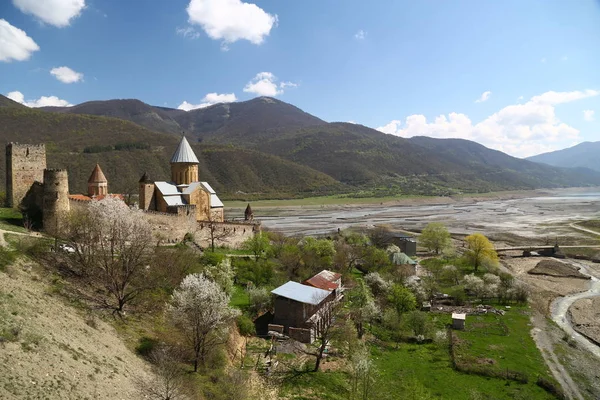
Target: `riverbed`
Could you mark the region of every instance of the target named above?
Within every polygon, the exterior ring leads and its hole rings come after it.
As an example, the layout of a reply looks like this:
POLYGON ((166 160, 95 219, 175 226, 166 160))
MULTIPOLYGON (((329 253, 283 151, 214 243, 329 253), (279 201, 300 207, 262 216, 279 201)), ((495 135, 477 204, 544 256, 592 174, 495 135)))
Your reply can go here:
POLYGON ((367 228, 380 224, 387 224, 395 228, 411 231, 422 229, 428 222, 437 221, 446 224, 452 233, 465 234, 480 232, 490 235, 497 233, 515 233, 521 236, 532 237, 564 234, 564 226, 579 220, 596 218, 600 217, 600 191, 596 188, 585 190, 564 190, 548 191, 545 195, 519 198, 482 200, 440 199, 433 203, 424 200, 422 205, 414 201, 408 204, 333 205, 321 206, 291 206, 254 208, 255 218, 261 222, 265 228, 272 229, 288 235, 316 235, 327 234, 348 228, 367 228))

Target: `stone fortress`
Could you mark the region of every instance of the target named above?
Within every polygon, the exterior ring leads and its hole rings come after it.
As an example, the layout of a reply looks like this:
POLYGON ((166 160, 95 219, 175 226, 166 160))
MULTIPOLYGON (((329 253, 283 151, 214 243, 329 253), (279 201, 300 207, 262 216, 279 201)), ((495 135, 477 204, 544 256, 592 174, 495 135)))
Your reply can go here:
MULTIPOLYGON (((254 221, 249 205, 242 221, 226 221, 224 217, 224 205, 210 185, 199 180, 198 160, 187 140, 183 136, 171 160, 171 181, 152 181, 145 172, 139 182, 139 205, 160 241, 175 243, 191 237, 198 246, 205 247, 210 245, 211 237, 217 237, 215 245, 237 247, 245 240, 260 231, 260 223, 254 221)), ((47 169, 45 145, 9 143, 6 146, 6 183, 7 205, 11 207, 18 207, 41 220, 45 232, 55 235, 71 210, 85 206, 90 201, 100 200, 106 197, 115 197, 124 201, 124 196, 120 194, 110 194, 108 190, 108 181, 99 165, 95 166, 88 181, 88 194, 71 194, 69 190, 67 169, 47 169)))

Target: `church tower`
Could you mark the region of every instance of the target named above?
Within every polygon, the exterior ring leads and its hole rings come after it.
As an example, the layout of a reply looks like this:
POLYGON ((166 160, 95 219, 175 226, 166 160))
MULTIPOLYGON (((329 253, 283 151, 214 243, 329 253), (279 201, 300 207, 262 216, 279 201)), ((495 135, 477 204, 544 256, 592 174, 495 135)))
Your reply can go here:
POLYGON ((199 162, 196 156, 184 135, 179 145, 172 157, 170 162, 171 164, 171 180, 177 185, 189 185, 190 183, 199 181, 198 166, 199 162))
POLYGON ((99 165, 97 163, 88 181, 88 196, 92 197, 99 196, 106 196, 108 193, 108 182, 99 165))

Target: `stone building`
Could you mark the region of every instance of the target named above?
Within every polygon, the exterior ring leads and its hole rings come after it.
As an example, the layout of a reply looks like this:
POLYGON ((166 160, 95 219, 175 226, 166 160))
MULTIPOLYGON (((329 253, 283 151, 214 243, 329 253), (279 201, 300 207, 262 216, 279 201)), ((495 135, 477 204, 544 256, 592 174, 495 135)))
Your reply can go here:
POLYGON ((18 207, 23 199, 30 190, 35 182, 43 182, 44 178, 44 171, 46 168, 46 150, 44 144, 37 145, 13 143, 8 143, 6 147, 6 185, 7 207, 18 207))
POLYGON ((207 221, 224 222, 224 205, 208 182, 200 181, 198 167, 199 162, 186 138, 182 137, 178 147, 170 160, 171 168, 171 181, 152 181, 145 172, 139 182, 139 207, 144 210, 175 214, 190 213, 195 214, 195 221, 207 221))

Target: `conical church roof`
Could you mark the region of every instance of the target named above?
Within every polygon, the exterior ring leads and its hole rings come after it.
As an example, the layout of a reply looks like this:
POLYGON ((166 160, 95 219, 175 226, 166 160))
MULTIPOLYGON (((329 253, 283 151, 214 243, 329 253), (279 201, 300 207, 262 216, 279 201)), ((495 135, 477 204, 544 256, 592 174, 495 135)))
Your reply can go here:
POLYGON ((97 163, 88 181, 88 183, 107 183, 107 180, 103 172, 98 164, 97 163))
POLYGON ((193 163, 198 164, 199 162, 196 156, 184 135, 177 149, 173 155, 170 161, 172 163, 193 163))

